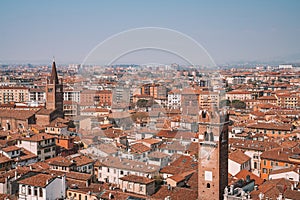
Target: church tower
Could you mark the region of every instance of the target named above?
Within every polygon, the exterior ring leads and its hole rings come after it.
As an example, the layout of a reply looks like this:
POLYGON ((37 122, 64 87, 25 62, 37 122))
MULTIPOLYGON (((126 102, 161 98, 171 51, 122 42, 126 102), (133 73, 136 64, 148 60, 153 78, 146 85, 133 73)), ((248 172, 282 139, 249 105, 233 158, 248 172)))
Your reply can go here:
POLYGON ((63 113, 63 85, 62 78, 60 81, 58 78, 55 61, 53 59, 51 75, 50 78, 47 79, 46 90, 46 109, 52 110, 56 110, 62 113, 63 113))
POLYGON ((228 116, 227 111, 213 109, 212 111, 201 111, 199 118, 199 160, 198 171, 198 199, 202 200, 223 199, 224 190, 228 183, 228 126, 229 120, 228 116))

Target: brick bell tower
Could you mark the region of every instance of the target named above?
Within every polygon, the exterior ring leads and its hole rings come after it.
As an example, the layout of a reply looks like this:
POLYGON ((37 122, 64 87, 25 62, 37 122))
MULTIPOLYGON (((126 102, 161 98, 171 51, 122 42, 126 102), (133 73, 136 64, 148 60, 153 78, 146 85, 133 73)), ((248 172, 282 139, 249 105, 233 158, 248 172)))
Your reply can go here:
POLYGON ((217 110, 215 109, 211 111, 200 111, 199 118, 199 147, 198 182, 198 200, 212 200, 223 199, 224 188, 228 185, 228 128, 229 118, 226 110, 217 110))
POLYGON ((52 110, 56 110, 62 113, 63 113, 63 84, 62 79, 59 81, 57 73, 55 61, 53 59, 51 75, 49 79, 47 79, 46 90, 46 109, 52 110))

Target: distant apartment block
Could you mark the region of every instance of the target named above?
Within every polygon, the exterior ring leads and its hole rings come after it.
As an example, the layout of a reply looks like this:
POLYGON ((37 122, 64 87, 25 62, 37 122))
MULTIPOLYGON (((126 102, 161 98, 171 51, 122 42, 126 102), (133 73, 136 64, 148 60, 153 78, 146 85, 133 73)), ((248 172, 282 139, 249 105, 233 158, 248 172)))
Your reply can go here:
POLYGON ((29 89, 25 87, 11 87, 3 86, 1 87, 0 88, 0 103, 3 104, 11 102, 24 102, 28 101, 29 95, 29 89))

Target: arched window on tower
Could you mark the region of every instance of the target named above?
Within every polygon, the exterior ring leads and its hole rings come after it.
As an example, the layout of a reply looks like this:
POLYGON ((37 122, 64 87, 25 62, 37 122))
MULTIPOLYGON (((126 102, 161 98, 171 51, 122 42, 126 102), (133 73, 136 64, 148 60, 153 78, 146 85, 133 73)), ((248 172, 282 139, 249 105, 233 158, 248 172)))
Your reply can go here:
POLYGON ((11 126, 8 122, 7 125, 7 130, 11 130, 11 126))
POLYGON ((206 111, 202 111, 202 118, 206 118, 206 111))
POLYGON ((212 132, 210 132, 209 137, 209 141, 214 141, 214 137, 212 132))
POLYGON ((209 135, 205 130, 204 137, 205 141, 209 141, 209 135))

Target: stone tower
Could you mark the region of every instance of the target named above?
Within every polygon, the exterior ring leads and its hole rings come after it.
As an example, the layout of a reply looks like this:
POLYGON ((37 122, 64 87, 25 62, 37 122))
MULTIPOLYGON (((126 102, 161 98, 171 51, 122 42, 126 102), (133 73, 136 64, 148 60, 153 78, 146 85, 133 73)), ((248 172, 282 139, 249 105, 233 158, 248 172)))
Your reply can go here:
POLYGON ((201 111, 199 115, 199 163, 198 168, 199 172, 198 183, 198 199, 202 200, 223 199, 223 194, 224 190, 228 183, 228 126, 229 120, 228 116, 227 111, 219 110, 215 109, 211 111, 201 111))
POLYGON ((52 110, 56 110, 62 113, 63 111, 63 85, 62 80, 59 80, 58 78, 55 61, 53 59, 51 75, 49 79, 47 80, 46 89, 46 109, 52 110))

